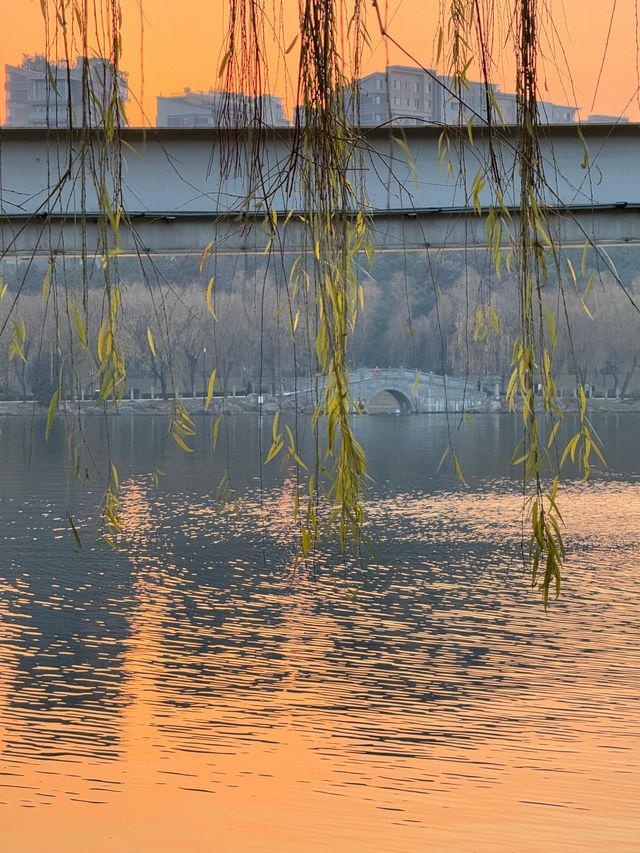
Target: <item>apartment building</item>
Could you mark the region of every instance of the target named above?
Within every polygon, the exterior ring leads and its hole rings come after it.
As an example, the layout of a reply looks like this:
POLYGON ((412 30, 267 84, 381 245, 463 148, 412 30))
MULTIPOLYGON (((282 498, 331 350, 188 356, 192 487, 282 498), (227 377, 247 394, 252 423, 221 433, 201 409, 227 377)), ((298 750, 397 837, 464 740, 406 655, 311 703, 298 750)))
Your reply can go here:
MULTIPOLYGON (((360 124, 365 126, 389 123, 406 125, 430 123, 443 123, 442 87, 438 85, 435 71, 426 72, 421 69, 404 66, 388 66, 384 72, 375 72, 361 79, 359 83, 359 110, 360 124)), ((355 117, 356 110, 353 106, 349 112, 355 117)))
MULTIPOLYGON (((517 122, 517 102, 515 94, 503 92, 497 84, 490 84, 488 99, 485 83, 470 80, 461 88, 451 76, 438 75, 434 69, 424 70, 414 67, 393 65, 386 68, 384 72, 375 72, 362 78, 359 82, 359 109, 360 125, 372 126, 388 123, 396 125, 451 124, 471 122, 479 125, 487 121, 488 101, 494 114, 494 120, 508 125, 517 122)), ((578 107, 554 104, 546 101, 538 103, 541 121, 551 124, 573 123, 578 107)), ((356 110, 352 103, 348 112, 355 118, 356 110)))
POLYGON ((104 118, 116 90, 121 110, 128 97, 127 76, 118 70, 117 75, 111 63, 103 58, 78 57, 73 65, 62 62, 52 63, 41 55, 24 57, 20 66, 5 65, 6 125, 25 127, 78 127, 83 125, 97 127, 104 125, 104 118))
POLYGON ((157 97, 157 106, 156 127, 242 127, 257 123, 268 126, 286 126, 290 124, 285 115, 281 99, 270 94, 254 97, 238 93, 222 91, 194 92, 186 88, 183 93, 174 95, 157 97))

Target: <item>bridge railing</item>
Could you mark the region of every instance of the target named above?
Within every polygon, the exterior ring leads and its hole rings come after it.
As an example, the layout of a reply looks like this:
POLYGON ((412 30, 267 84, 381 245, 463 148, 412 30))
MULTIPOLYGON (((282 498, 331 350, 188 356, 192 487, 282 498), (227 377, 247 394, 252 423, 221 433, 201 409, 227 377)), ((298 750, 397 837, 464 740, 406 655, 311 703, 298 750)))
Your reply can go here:
POLYGON ((467 379, 446 375, 441 375, 430 372, 422 372, 417 369, 397 368, 360 368, 350 372, 350 385, 372 380, 385 381, 390 383, 415 385, 415 393, 419 394, 426 386, 437 386, 442 389, 445 385, 452 390, 463 390, 471 388, 474 383, 467 379))
MULTIPOLYGON (((446 391, 464 393, 475 391, 475 383, 463 378, 420 371, 416 369, 398 368, 360 368, 350 371, 349 384, 352 389, 367 383, 386 384, 393 388, 399 387, 416 398, 430 391, 442 394, 446 391)), ((325 381, 322 377, 317 383, 311 383, 299 382, 297 391, 298 395, 310 394, 324 387, 325 381)), ((297 392, 286 391, 287 396, 297 392)))

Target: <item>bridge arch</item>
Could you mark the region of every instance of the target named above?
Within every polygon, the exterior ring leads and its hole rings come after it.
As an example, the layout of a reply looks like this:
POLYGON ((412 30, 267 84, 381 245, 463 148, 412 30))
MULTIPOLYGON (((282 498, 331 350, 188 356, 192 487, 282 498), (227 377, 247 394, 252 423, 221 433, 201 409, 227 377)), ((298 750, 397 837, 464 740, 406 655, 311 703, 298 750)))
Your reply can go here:
POLYGON ((368 414, 387 411, 392 412, 393 408, 384 405, 385 398, 393 398, 397 404, 395 408, 403 414, 415 413, 416 409, 414 401, 410 395, 405 391, 397 387, 389 386, 385 385, 369 392, 362 401, 364 411, 368 414), (378 407, 376 404, 376 398, 380 398, 378 402, 378 407))

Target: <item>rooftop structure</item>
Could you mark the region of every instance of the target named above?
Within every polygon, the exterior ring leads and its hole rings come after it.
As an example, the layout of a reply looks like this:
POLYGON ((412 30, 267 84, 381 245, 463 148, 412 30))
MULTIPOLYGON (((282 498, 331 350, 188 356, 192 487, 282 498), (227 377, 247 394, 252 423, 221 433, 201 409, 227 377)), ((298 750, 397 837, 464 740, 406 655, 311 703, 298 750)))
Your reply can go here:
POLYGON ((108 59, 79 57, 73 66, 65 62, 51 63, 42 55, 24 57, 20 66, 6 65, 6 125, 25 127, 76 127, 85 126, 98 127, 104 125, 104 118, 108 111, 113 111, 114 94, 118 102, 116 109, 122 114, 128 95, 126 76, 120 71, 116 72, 108 59))
POLYGON ((626 123, 627 125, 630 121, 629 118, 623 115, 592 114, 586 119, 586 123, 608 124, 613 125, 621 123, 626 123))

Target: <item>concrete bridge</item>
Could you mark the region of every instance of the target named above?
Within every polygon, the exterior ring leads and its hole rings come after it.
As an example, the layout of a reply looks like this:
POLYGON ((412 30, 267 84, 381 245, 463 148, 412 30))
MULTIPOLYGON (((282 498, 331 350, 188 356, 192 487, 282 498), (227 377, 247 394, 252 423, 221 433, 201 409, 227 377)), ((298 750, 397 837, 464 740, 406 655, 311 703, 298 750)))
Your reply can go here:
MULTIPOLYGON (((297 251, 305 237, 304 201, 282 177, 291 159, 295 138, 293 128, 265 131, 260 140, 260 192, 256 190, 255 136, 219 129, 125 128, 122 146, 109 152, 122 178, 122 204, 126 213, 120 225, 122 251, 133 256, 199 254, 214 241, 217 254, 262 253, 266 245, 264 195, 278 224, 278 251, 297 251)), ((440 126, 362 129, 359 163, 354 158, 353 182, 363 181, 373 241, 377 251, 413 251, 487 245, 484 215, 496 199, 487 179, 473 195, 492 155, 504 178, 503 197, 516 229, 520 183, 514 157, 519 132, 517 128, 473 129, 473 144, 464 130, 449 127, 450 147, 446 163, 440 162, 440 126)), ((0 257, 63 254, 68 257, 94 252, 104 225, 96 182, 91 170, 104 145, 99 130, 87 136, 63 130, 0 128, 0 257)), ((546 126, 541 142, 542 159, 549 183, 542 195, 551 233, 560 244, 581 246, 587 237, 600 244, 640 245, 640 126, 633 124, 604 125, 546 126)))
MULTIPOLYGON (((393 398, 396 405, 389 410, 405 414, 429 412, 461 412, 479 406, 487 400, 487 396, 484 392, 476 390, 476 384, 462 378, 439 375, 401 368, 381 368, 375 367, 354 370, 350 374, 349 390, 351 398, 362 412, 371 413, 377 409, 376 402, 385 396, 393 398)), ((312 393, 309 391, 299 391, 298 395, 312 393)))

